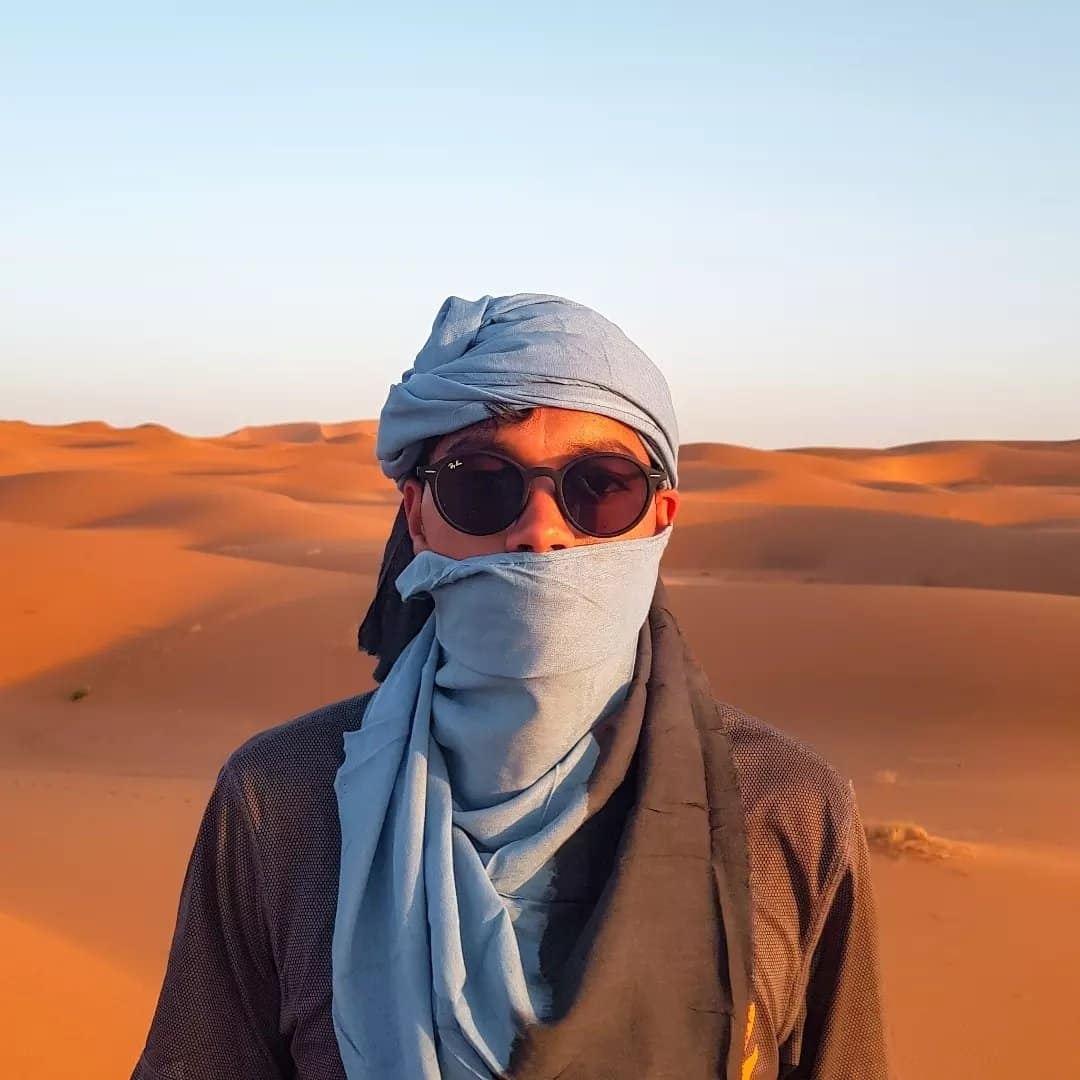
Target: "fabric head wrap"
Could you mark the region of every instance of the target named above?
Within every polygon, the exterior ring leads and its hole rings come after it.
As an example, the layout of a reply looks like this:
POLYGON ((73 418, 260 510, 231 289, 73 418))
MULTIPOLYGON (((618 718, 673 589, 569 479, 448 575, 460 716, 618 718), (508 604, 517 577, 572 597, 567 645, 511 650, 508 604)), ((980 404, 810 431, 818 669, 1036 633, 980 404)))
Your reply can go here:
MULTIPOLYGON (((439 309, 430 336, 412 366, 391 389, 379 419, 376 453, 384 473, 400 486, 418 464, 425 440, 449 434, 492 417, 493 407, 555 407, 595 413, 620 421, 638 432, 658 464, 664 468, 673 486, 677 483, 678 430, 668 384, 656 365, 615 325, 587 307, 556 296, 524 293, 470 301, 450 296, 439 309)), ((393 583, 414 557, 404 513, 400 508, 385 550, 374 599, 358 631, 360 648, 380 659, 373 675, 381 682, 402 650, 423 626, 432 606, 425 596, 402 601, 393 583)))
POLYGON ((425 439, 448 434, 489 418, 491 405, 526 408, 547 406, 595 413, 617 420, 638 431, 674 485, 677 481, 678 428, 667 382, 653 362, 612 323, 585 306, 555 296, 526 293, 471 301, 451 296, 440 307, 429 338, 409 371, 392 387, 380 417, 376 451, 384 473, 398 484, 413 472, 425 439))

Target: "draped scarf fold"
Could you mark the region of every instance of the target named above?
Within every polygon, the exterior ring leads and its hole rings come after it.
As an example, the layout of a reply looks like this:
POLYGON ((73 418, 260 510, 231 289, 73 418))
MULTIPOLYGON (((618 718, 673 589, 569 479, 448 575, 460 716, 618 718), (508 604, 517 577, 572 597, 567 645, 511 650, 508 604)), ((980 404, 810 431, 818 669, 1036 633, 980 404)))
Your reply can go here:
MULTIPOLYGON (((432 1071, 411 1071, 400 1059, 378 1058, 378 1042, 400 1018, 397 999, 403 993, 422 999, 431 993, 431 982, 402 983, 407 967, 391 943, 356 935, 357 956, 335 957, 334 1010, 343 1057, 349 1077, 502 1076, 516 1080, 590 1080, 617 1077, 741 1080, 743 1054, 735 1017, 746 1017, 750 999, 751 929, 748 858, 743 815, 728 735, 704 677, 689 654, 670 609, 661 583, 639 640, 635 674, 622 705, 597 730, 605 751, 590 784, 589 817, 599 813, 617 791, 629 791, 629 805, 606 886, 553 980, 551 1013, 543 1021, 521 1010, 508 1063, 470 1059, 471 1039, 458 1043, 454 1024, 431 1032, 415 1043, 432 1071), (376 967, 388 990, 384 1002, 369 1002, 365 1016, 339 1016, 351 999, 339 993, 356 961, 376 967), (438 1045, 448 1030, 462 1071, 440 1071, 438 1045), (356 1046, 355 1038, 374 1040, 372 1045, 356 1046)), ((407 866, 382 866, 389 888, 410 888, 407 866)), ((360 853, 343 850, 343 875, 360 853)), ((427 650, 426 628, 408 649, 427 650)), ((452 975, 452 964, 441 972, 428 971, 428 978, 452 975)), ((354 913, 360 927, 363 910, 354 913)))

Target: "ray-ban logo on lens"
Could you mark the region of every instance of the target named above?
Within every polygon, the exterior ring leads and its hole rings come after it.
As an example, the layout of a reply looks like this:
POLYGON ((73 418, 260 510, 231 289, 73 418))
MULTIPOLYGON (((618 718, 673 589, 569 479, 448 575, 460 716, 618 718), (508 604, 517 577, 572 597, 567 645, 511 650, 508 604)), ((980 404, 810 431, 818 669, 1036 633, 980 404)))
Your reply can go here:
POLYGON ((460 460, 456 460, 453 462, 449 463, 447 467, 452 470, 463 464, 460 460))

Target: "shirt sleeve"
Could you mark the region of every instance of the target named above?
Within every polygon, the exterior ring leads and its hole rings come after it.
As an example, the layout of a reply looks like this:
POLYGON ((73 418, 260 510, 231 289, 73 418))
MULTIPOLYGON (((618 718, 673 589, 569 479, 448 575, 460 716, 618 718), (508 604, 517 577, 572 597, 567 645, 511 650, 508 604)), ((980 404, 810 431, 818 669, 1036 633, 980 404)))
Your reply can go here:
POLYGON ((781 1075, 792 1080, 887 1080, 891 1076, 880 982, 877 921, 872 889, 869 854, 862 820, 853 801, 846 849, 813 952, 799 1033, 798 1065, 781 1075))
POLYGON ((281 1080, 288 1075, 288 1050, 279 1032, 279 984, 263 907, 258 854, 238 785, 227 764, 220 774, 203 817, 184 880, 166 973, 145 1048, 131 1080, 281 1080))

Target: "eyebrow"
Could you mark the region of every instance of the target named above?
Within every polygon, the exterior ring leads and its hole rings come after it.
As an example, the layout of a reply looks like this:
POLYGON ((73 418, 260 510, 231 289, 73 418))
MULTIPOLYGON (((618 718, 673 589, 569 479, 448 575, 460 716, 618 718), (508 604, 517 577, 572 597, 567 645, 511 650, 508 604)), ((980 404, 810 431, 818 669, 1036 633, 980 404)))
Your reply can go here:
MULTIPOLYGON (((491 434, 476 432, 467 433, 451 441, 442 451, 442 457, 466 451, 505 450, 498 440, 498 431, 491 434)), ((571 442, 566 449, 566 453, 571 457, 585 452, 626 454, 639 460, 640 451, 636 451, 621 440, 614 438, 604 438, 595 440, 582 440, 571 442)))

